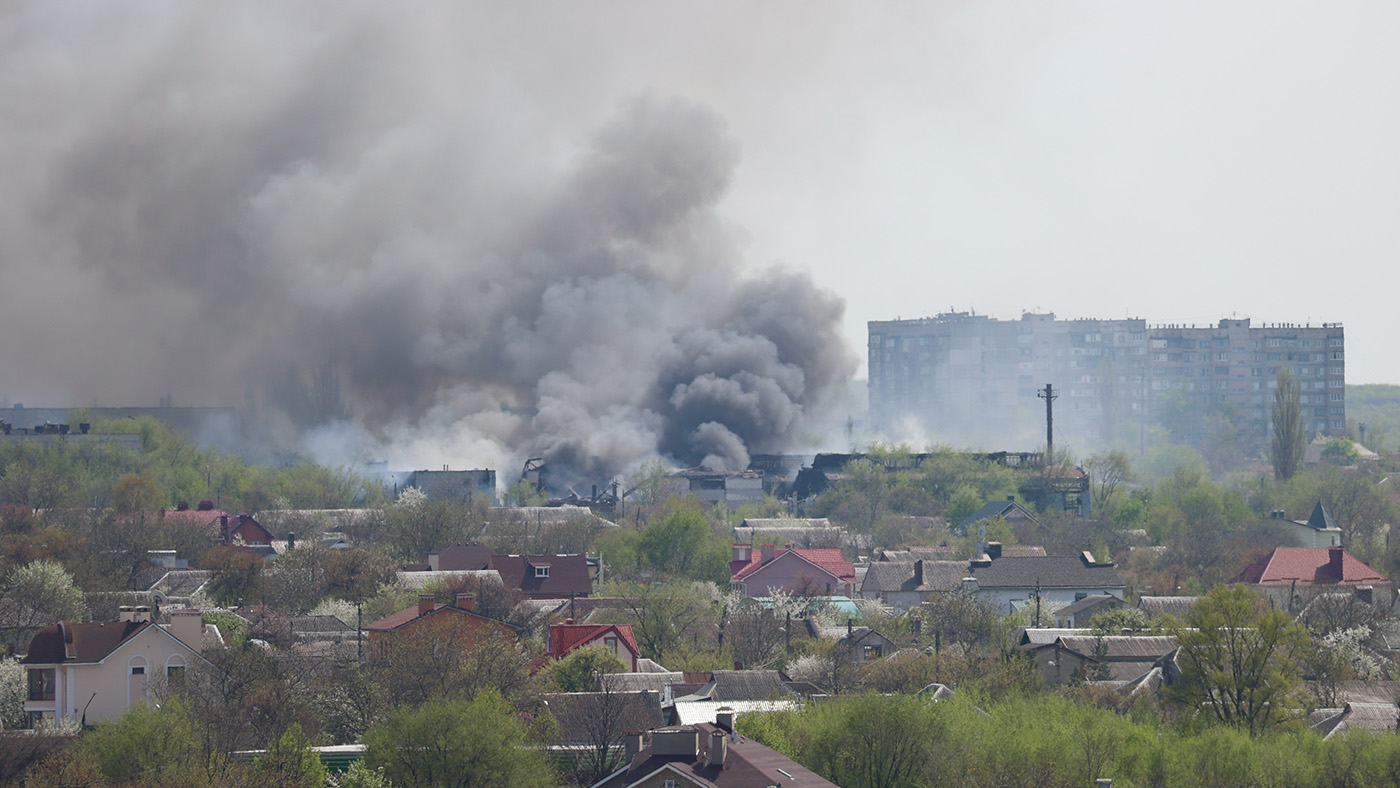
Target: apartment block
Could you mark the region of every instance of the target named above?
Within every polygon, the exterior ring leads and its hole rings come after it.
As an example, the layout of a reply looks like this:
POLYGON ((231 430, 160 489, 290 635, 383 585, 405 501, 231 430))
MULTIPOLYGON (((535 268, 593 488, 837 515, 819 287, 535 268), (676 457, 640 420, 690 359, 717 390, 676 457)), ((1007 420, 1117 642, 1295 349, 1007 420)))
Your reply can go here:
POLYGON ((1249 319, 1225 319, 1214 326, 1148 325, 1142 318, 1057 320, 1053 313, 1026 313, 1018 320, 1000 320, 970 313, 944 313, 930 318, 869 322, 869 391, 872 422, 886 434, 985 445, 1044 443, 1045 384, 1053 386, 1056 439, 1083 449, 1137 439, 1153 423, 1167 424, 1180 438, 1199 440, 1211 414, 1228 414, 1235 420, 1241 441, 1260 445, 1269 435, 1272 394, 1280 369, 1288 369, 1302 386, 1305 429, 1310 433, 1338 433, 1345 429, 1343 328, 1340 323, 1252 325, 1249 319))

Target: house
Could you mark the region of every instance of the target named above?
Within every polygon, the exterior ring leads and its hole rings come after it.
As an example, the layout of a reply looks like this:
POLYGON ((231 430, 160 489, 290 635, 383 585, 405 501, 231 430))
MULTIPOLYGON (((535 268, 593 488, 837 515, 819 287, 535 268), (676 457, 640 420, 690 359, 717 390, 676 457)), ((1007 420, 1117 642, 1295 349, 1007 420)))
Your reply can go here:
POLYGON ((1099 562, 1087 551, 1077 556, 1057 556, 980 558, 970 562, 968 578, 964 579, 964 590, 1010 612, 1036 598, 1066 606, 1086 597, 1107 594, 1122 599, 1125 585, 1111 562, 1099 562))
POLYGON ((750 544, 733 544, 730 564, 731 587, 746 597, 772 596, 775 589, 796 596, 837 595, 852 596, 856 579, 853 564, 842 557, 840 550, 827 548, 823 549, 785 548, 777 551, 774 544, 762 544, 756 553, 750 544))
MULTIPOLYGON (((224 529, 223 540, 226 544, 253 547, 270 547, 273 542, 273 535, 254 518, 246 514, 240 514, 237 519, 237 523, 224 529)), ((228 525, 227 519, 223 524, 228 525)))
POLYGON ((437 552, 431 553, 426 557, 429 570, 434 572, 463 570, 470 571, 488 570, 493 553, 491 550, 479 542, 453 544, 437 552))
POLYGON ((872 628, 863 626, 855 627, 852 620, 848 619, 846 635, 836 642, 835 648, 846 651, 849 655, 849 661, 854 664, 859 664, 880 659, 895 653, 898 647, 892 640, 872 628))
POLYGON ((420 594, 416 605, 364 626, 370 661, 383 661, 395 642, 401 639, 419 637, 433 639, 460 638, 465 646, 493 638, 502 638, 513 642, 521 632, 518 628, 505 622, 482 615, 474 610, 474 594, 460 593, 452 604, 437 604, 432 594, 420 594))
POLYGON ((934 594, 957 591, 961 588, 962 580, 966 573, 967 563, 962 561, 928 561, 920 559, 906 562, 873 562, 867 569, 860 587, 860 595, 862 599, 877 600, 891 607, 897 614, 919 606, 934 594))
POLYGON ((716 721, 658 728, 646 733, 632 730, 625 738, 625 765, 591 788, 770 788, 781 785, 811 788, 838 788, 833 783, 777 752, 737 733, 734 729, 735 711, 721 708, 716 715, 716 721))
POLYGON ((575 624, 572 619, 567 619, 564 623, 549 625, 546 649, 555 659, 561 659, 576 649, 599 644, 614 654, 628 667, 629 672, 637 672, 641 655, 631 627, 627 625, 595 625, 575 624))
POLYGON ((172 610, 168 627, 153 623, 149 606, 122 607, 117 621, 81 623, 60 622, 40 630, 29 643, 27 654, 20 662, 27 672, 28 690, 24 707, 31 720, 57 720, 86 723, 117 718, 129 709, 150 700, 152 676, 159 682, 177 683, 183 680, 186 668, 199 659, 204 629, 200 612, 193 610, 172 610))
POLYGON ((988 501, 974 513, 965 518, 956 525, 956 531, 966 534, 970 528, 975 529, 980 522, 1000 517, 1012 526, 1027 524, 1034 525, 1038 524, 1037 518, 1026 508, 1014 500, 1014 496, 1009 496, 1003 501, 988 501))
POLYGON ((1232 582, 1250 585, 1277 607, 1288 610, 1298 609, 1312 596, 1323 591, 1334 592, 1345 589, 1350 590, 1363 600, 1387 608, 1394 602, 1393 583, 1340 546, 1329 547, 1277 547, 1263 559, 1246 567, 1232 582))
POLYGON ((1033 504, 1039 511, 1059 511, 1087 517, 1091 514, 1091 494, 1088 474, 1081 467, 1068 465, 1054 465, 1043 468, 1035 475, 1022 482, 1018 488, 1022 497, 1033 504))
POLYGON ((1137 607, 1150 619, 1165 615, 1170 615, 1178 619, 1183 620, 1199 598, 1195 596, 1139 596, 1137 607))
POLYGON ((581 554, 565 555, 496 555, 491 557, 488 569, 496 571, 507 589, 517 590, 525 597, 531 599, 565 599, 581 596, 586 597, 592 593, 592 576, 587 557, 581 554))
POLYGON ((847 534, 845 529, 831 524, 827 518, 745 518, 734 530, 734 541, 740 543, 755 543, 761 537, 803 548, 840 548, 845 545, 847 534))
POLYGON ((1126 636, 1062 635, 1050 643, 1032 644, 1020 647, 1033 655, 1038 670, 1049 686, 1061 686, 1075 681, 1100 680, 1123 682, 1132 681, 1151 671, 1159 660, 1177 648, 1176 638, 1168 636, 1126 636))
POLYGON ((1054 612, 1055 627, 1070 628, 1078 628, 1087 627, 1091 618, 1101 612, 1117 609, 1124 606, 1123 599, 1110 595, 1093 595, 1084 598, 1054 612))
POLYGON ((1273 510, 1268 520, 1269 524, 1282 524, 1300 546, 1314 548, 1341 546, 1342 530, 1337 526, 1321 501, 1318 501, 1308 519, 1304 521, 1286 519, 1284 510, 1273 510))

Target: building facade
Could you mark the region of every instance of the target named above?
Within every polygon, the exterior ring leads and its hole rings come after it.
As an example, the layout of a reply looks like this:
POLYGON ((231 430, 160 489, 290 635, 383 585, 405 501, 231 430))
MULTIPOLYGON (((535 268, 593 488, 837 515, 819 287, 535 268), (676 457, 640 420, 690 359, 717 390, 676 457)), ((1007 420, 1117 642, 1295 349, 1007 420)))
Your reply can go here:
POLYGON ((931 432, 945 439, 971 443, 1045 441, 1045 384, 1053 385, 1055 437, 1082 448, 1134 440, 1153 424, 1162 423, 1182 439, 1197 440, 1212 428, 1208 417, 1219 414, 1232 419, 1242 441, 1259 445, 1268 439, 1273 391, 1280 371, 1285 369, 1300 383, 1305 430, 1310 434, 1336 434, 1346 430, 1344 334, 1341 323, 1252 325, 1249 319, 1223 319, 1213 326, 1149 325, 1144 320, 1056 319, 1053 313, 1026 313, 1018 320, 1000 320, 968 313, 944 313, 931 318, 869 322, 869 386, 871 418, 877 428, 889 434, 931 432))

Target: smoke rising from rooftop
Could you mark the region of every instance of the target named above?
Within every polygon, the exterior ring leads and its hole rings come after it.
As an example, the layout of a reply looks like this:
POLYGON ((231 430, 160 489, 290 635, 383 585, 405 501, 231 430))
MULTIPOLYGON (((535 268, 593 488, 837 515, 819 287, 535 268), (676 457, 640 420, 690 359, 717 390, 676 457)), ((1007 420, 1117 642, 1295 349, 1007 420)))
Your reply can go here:
POLYGON ((186 403, 258 404, 268 419, 267 394, 306 383, 303 399, 347 402, 354 423, 326 425, 310 438, 328 460, 369 444, 404 461, 501 465, 534 455, 591 475, 616 473, 657 453, 684 462, 743 467, 749 451, 782 450, 857 366, 839 331, 844 303, 799 271, 746 269, 739 233, 716 212, 741 154, 721 117, 696 103, 651 92, 609 105, 607 118, 586 105, 586 75, 532 72, 529 54, 476 35, 469 46, 441 30, 463 18, 403 20, 390 9, 354 6, 330 16, 305 10, 164 6, 98 11, 35 4, 0 24, 0 169, 10 174, 0 264, 10 281, 0 296, 7 331, 30 338, 0 352, 8 367, 29 369, 41 395, 70 401, 145 402, 172 390, 186 403))

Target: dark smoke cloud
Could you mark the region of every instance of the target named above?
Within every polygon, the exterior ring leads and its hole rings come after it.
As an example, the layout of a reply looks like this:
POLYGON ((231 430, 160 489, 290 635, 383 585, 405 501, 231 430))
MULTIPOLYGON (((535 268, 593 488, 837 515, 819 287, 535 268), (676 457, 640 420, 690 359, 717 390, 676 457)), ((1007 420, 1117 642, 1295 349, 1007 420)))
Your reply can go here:
MULTIPOLYGON (((501 51, 435 46, 433 24, 405 25, 394 12, 355 5, 329 17, 280 8, 268 18, 230 6, 155 6, 107 11, 35 4, 0 22, 0 169, 7 173, 0 263, 7 281, 0 302, 6 334, 26 336, 0 352, 8 368, 28 370, 31 396, 127 405, 172 392, 180 402, 243 405, 252 398, 270 419, 264 392, 287 389, 287 370, 345 398, 354 417, 303 436, 326 459, 387 452, 399 462, 499 465, 536 455, 586 475, 611 474, 658 454, 681 462, 743 467, 749 452, 789 449, 819 406, 851 376, 856 362, 839 335, 843 302, 797 271, 746 271, 737 234, 716 212, 734 174, 740 148, 715 113, 682 99, 647 94, 613 106, 610 120, 570 110, 568 98, 532 98, 543 76, 491 68, 501 51)), ((565 97, 574 86, 561 70, 552 88, 565 97)))

